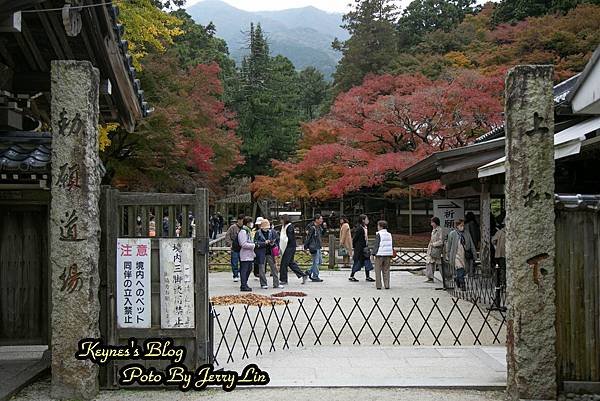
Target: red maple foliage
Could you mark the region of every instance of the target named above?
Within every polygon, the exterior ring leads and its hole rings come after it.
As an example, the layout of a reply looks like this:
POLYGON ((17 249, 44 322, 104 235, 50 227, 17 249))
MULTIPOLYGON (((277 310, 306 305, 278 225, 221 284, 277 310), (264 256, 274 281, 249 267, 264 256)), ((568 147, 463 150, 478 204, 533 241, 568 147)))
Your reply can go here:
MULTIPOLYGON (((320 199, 336 198, 361 189, 382 185, 396 173, 409 167, 433 152, 466 145, 479 135, 501 124, 503 80, 501 76, 487 77, 472 71, 462 71, 449 79, 431 80, 421 75, 398 75, 367 76, 362 85, 341 94, 337 97, 329 115, 307 124, 303 128, 304 134, 297 162, 277 163, 273 164, 278 174, 274 177, 260 177, 252 184, 256 196, 273 196, 281 200, 306 197, 320 199)), ((428 184, 417 189, 429 193, 439 188, 437 184, 428 184)))

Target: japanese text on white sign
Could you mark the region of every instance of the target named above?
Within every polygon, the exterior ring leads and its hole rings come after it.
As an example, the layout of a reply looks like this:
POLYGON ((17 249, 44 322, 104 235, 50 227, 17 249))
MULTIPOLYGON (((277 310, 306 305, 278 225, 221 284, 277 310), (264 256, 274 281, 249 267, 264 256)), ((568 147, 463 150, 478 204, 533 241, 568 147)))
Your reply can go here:
POLYGON ((151 256, 151 244, 150 239, 119 238, 117 242, 117 270, 116 274, 117 288, 117 315, 119 328, 151 328, 151 322, 151 256))
POLYGON ((170 238, 168 239, 160 239, 160 259, 161 317, 161 328, 194 328, 194 288, 193 265, 193 239, 170 238))

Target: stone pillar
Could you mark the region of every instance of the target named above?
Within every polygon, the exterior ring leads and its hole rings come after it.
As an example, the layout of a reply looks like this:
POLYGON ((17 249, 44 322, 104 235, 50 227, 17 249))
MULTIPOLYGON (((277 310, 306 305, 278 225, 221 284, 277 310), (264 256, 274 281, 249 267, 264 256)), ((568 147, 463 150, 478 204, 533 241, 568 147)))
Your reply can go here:
POLYGON ((554 126, 552 77, 554 72, 552 66, 518 66, 509 71, 506 83, 506 202, 507 208, 506 231, 507 286, 508 319, 507 324, 507 362, 508 366, 507 393, 511 400, 527 399, 544 400, 556 399, 557 393, 556 373, 555 288, 554 259, 555 254, 554 193, 554 149, 553 140, 554 126))
POLYGON ((80 338, 99 337, 99 275, 98 268, 100 229, 99 222, 99 207, 100 185, 98 145, 99 85, 99 72, 88 61, 52 61, 51 83, 52 103, 51 107, 53 140, 52 147, 52 185, 50 251, 51 256, 52 326, 51 346, 52 354, 52 398, 65 399, 91 399, 98 393, 98 367, 88 361, 80 361, 74 358, 80 338))
POLYGON ((491 199, 488 185, 484 183, 482 186, 480 197, 480 257, 482 272, 488 275, 491 271, 491 239, 490 235, 491 227, 490 215, 491 205, 491 199))

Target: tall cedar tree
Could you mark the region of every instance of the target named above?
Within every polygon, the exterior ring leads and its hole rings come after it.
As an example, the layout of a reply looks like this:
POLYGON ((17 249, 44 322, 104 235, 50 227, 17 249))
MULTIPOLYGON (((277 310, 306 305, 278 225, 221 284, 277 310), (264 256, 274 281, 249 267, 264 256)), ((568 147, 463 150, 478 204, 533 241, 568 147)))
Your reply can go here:
POLYGON ((360 85, 365 76, 370 73, 379 74, 386 72, 391 61, 397 53, 397 39, 396 22, 398 11, 392 0, 354 0, 354 6, 352 10, 343 16, 344 26, 352 36, 344 42, 340 42, 336 39, 332 45, 334 49, 341 51, 343 55, 334 74, 334 90, 336 94, 347 91, 354 86, 360 85))
POLYGON ((294 153, 299 135, 302 116, 302 106, 300 100, 298 75, 291 61, 282 56, 270 57, 269 46, 260 25, 251 24, 248 43, 249 53, 242 61, 236 90, 231 102, 239 117, 238 135, 243 141, 242 152, 246 162, 237 169, 237 174, 253 177, 259 174, 269 174, 271 170, 271 159, 285 160, 294 153))

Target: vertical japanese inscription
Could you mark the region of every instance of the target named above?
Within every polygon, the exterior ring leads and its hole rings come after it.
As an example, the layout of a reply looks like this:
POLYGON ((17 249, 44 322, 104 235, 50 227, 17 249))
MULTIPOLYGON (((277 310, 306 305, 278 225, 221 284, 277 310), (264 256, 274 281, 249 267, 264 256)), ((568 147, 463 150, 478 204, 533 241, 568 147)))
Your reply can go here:
POLYGON ((122 238, 117 240, 117 319, 120 328, 151 328, 151 279, 150 239, 130 238, 122 238))
POLYGON ((160 239, 160 268, 161 272, 160 276, 161 294, 161 328, 194 328, 194 288, 193 265, 193 243, 192 239, 186 238, 160 239))

